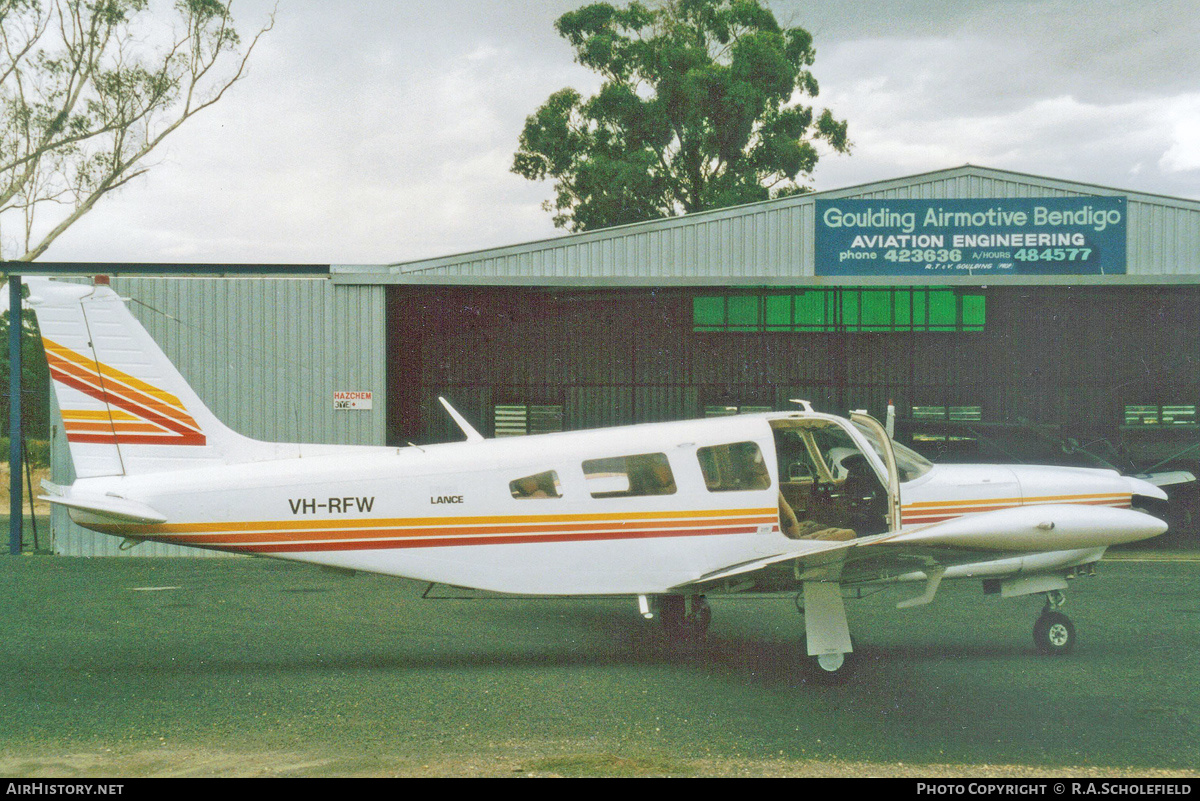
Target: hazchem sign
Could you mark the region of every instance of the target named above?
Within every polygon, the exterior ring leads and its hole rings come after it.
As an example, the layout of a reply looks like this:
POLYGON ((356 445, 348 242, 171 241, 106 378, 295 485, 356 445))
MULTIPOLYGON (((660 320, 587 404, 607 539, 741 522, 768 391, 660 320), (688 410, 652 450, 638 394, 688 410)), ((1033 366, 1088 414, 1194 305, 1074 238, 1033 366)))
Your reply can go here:
POLYGON ((334 391, 334 410, 372 410, 372 391, 334 391))
POLYGON ((931 276, 1084 275, 1125 274, 1127 201, 1125 197, 1008 198, 921 200, 893 199, 816 199, 815 246, 815 274, 829 276, 931 276))

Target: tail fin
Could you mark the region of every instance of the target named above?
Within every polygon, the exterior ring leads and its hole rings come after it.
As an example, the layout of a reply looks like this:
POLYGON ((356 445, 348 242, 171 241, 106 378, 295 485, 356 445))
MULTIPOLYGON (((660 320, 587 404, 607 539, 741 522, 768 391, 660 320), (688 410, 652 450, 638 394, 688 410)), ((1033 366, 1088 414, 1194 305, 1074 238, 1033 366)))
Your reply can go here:
POLYGON ((105 285, 88 286, 36 278, 25 279, 31 291, 28 301, 37 315, 53 384, 77 477, 131 475, 242 460, 233 457, 262 443, 247 439, 226 427, 212 414, 115 292, 105 285))

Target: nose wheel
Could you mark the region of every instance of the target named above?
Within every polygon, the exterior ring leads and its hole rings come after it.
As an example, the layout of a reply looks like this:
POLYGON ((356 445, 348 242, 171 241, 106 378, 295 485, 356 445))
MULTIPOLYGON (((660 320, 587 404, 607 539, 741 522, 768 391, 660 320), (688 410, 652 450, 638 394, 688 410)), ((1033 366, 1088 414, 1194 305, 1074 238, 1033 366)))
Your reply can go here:
POLYGON ((1033 628, 1033 637, 1036 650, 1041 654, 1058 656, 1070 654, 1074 648, 1076 639, 1075 629, 1069 617, 1057 610, 1066 601, 1061 592, 1055 591, 1047 594, 1047 603, 1033 628))

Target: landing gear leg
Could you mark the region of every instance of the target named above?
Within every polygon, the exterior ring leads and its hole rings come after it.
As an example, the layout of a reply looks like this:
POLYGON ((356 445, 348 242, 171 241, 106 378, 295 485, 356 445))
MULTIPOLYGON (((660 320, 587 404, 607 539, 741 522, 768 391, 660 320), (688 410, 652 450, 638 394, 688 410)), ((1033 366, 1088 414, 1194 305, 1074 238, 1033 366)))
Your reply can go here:
POLYGON ((659 600, 659 613, 663 627, 669 639, 675 642, 693 642, 703 638, 709 627, 712 616, 711 609, 703 595, 697 594, 689 597, 678 595, 662 596, 659 600))
POLYGON ((1061 591, 1056 590, 1047 593, 1047 602, 1034 626, 1033 635, 1036 650, 1042 654, 1059 656, 1071 653, 1074 648, 1076 639, 1075 630, 1070 618, 1058 610, 1066 601, 1061 591))
POLYGON ((847 679, 854 665, 853 648, 840 587, 837 583, 817 582, 804 582, 803 588, 807 651, 813 662, 813 673, 818 680, 830 683, 836 683, 847 679))

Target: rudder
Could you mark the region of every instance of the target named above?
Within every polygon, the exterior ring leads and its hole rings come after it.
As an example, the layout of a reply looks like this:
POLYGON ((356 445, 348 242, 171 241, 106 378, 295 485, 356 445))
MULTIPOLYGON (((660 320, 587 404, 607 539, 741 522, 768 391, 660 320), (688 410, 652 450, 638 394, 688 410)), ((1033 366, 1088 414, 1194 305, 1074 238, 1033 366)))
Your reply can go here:
POLYGON ((217 420, 115 292, 106 285, 89 286, 35 278, 24 280, 31 290, 28 300, 38 319, 54 388, 77 477, 82 478, 109 475, 131 475, 227 462, 235 452, 260 444, 235 433, 217 420))

